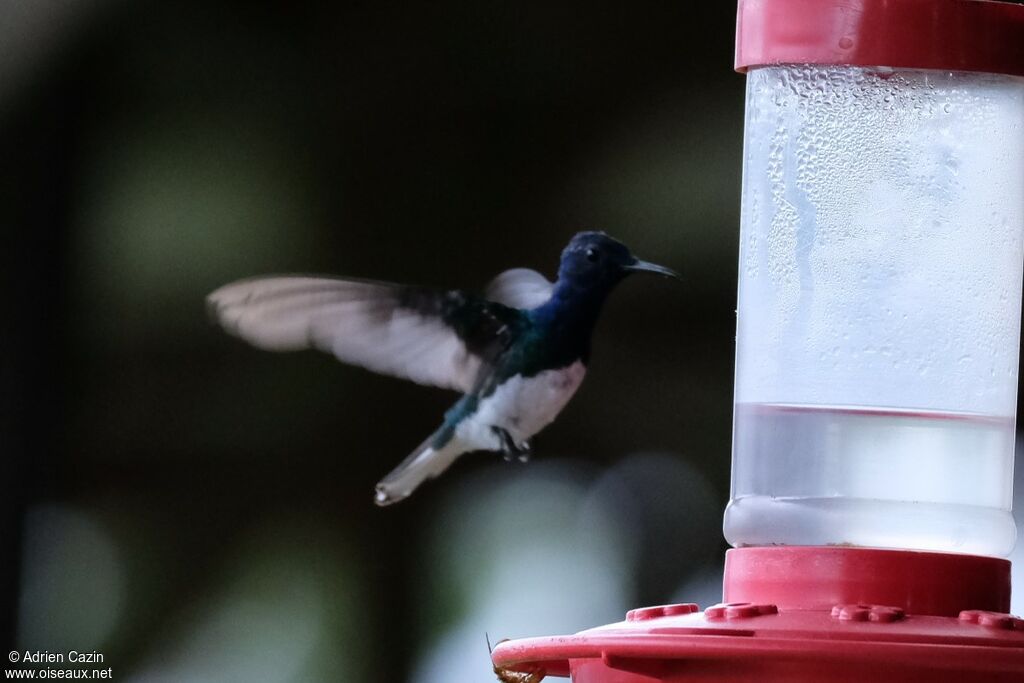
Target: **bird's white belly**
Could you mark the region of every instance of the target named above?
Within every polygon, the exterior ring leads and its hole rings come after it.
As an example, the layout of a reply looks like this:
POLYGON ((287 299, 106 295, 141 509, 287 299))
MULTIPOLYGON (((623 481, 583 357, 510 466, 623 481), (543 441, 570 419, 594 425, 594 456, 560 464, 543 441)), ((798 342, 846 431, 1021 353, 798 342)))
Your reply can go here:
POLYGON ((457 430, 458 437, 478 448, 490 450, 501 450, 501 443, 490 427, 499 427, 506 430, 516 442, 526 441, 552 422, 577 390, 587 370, 582 362, 577 361, 568 367, 545 371, 528 378, 516 376, 503 383, 490 395, 482 399, 475 414, 463 422, 457 430))

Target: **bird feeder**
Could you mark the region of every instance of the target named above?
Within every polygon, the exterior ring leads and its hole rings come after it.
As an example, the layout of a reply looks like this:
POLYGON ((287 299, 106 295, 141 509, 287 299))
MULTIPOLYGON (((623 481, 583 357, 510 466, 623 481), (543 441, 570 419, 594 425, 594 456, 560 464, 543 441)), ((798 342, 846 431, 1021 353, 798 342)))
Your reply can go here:
POLYGON ((496 667, 536 675, 569 676, 578 683, 826 681, 1024 681, 1024 621, 1009 614, 1011 552, 1016 535, 1011 509, 1024 235, 1024 5, 982 0, 739 0, 736 69, 747 74, 732 485, 723 531, 733 548, 726 555, 723 603, 702 609, 691 603, 633 609, 622 622, 566 636, 505 642, 492 653, 496 667))

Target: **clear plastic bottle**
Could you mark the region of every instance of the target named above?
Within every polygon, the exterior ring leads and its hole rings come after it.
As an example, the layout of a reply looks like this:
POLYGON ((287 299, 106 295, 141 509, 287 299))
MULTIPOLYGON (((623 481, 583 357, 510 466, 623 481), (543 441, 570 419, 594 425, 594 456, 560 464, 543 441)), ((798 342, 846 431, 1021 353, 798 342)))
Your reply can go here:
POLYGON ((725 519, 725 536, 734 545, 848 545, 944 551, 1003 556, 1012 550, 1016 535, 1011 506, 1024 230, 1024 77, 993 74, 848 66, 781 65, 756 67, 748 72, 740 262, 732 495, 725 519))

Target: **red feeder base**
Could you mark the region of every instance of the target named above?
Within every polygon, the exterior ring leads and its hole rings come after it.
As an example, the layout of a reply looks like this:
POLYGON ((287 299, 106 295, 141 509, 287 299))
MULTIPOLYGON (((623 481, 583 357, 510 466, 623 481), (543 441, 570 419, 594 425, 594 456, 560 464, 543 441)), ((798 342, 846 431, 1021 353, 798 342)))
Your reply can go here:
POLYGON ((852 548, 773 547, 736 549, 727 552, 723 603, 700 611, 695 603, 632 609, 625 621, 566 636, 507 641, 494 648, 494 666, 516 672, 572 677, 576 683, 726 682, 731 683, 809 682, 936 683, 1024 683, 1024 620, 1009 615, 1010 563, 1000 559, 950 554, 852 548))

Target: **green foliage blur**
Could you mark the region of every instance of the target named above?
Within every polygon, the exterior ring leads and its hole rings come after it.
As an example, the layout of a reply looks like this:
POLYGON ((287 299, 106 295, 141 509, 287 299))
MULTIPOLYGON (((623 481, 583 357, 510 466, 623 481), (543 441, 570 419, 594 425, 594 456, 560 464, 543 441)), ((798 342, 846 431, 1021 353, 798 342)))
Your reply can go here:
POLYGON ((16 0, 0 5, 0 114, 3 328, 0 337, 0 433, 6 471, 0 478, 3 635, 8 648, 100 650, 118 681, 491 681, 485 640, 573 631, 621 619, 626 608, 678 599, 712 600, 722 550, 720 519, 728 494, 735 285, 744 82, 732 69, 735 4, 440 1, 431 3, 152 2, 16 0), (370 374, 313 352, 278 356, 249 348, 210 325, 202 303, 207 292, 238 277, 277 272, 324 272, 452 287, 479 287, 503 268, 528 265, 552 277, 562 245, 579 229, 604 229, 644 257, 682 272, 683 284, 635 277, 614 294, 599 325, 589 377, 567 410, 538 440, 535 460, 526 466, 485 455, 468 457, 401 505, 379 510, 372 503, 373 484, 433 429, 454 395, 370 374))

